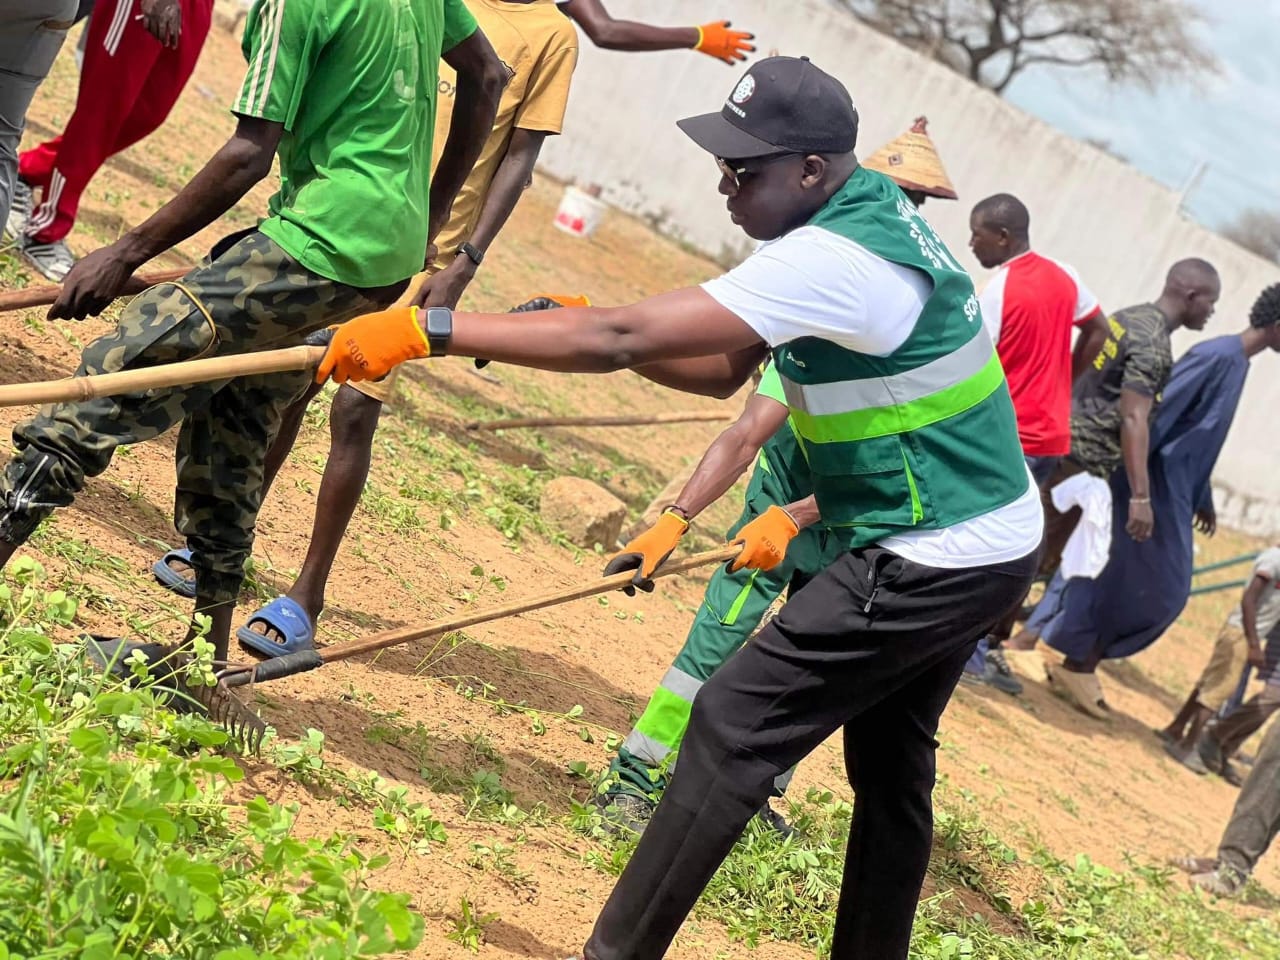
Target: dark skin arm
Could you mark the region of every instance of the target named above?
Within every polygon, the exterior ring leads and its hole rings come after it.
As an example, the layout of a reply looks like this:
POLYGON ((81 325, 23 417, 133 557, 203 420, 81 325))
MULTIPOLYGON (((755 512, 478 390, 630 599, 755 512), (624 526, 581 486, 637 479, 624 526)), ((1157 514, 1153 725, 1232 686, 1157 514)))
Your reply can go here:
POLYGON ((774 400, 757 394, 749 400, 741 416, 712 442, 677 498, 675 502, 691 520, 727 492, 757 456, 761 448, 786 422, 788 409, 774 400))
MULTIPOLYGON (((450 352, 455 355, 486 358, 499 362, 561 372, 608 372, 668 360, 738 353, 761 344, 759 334, 697 286, 651 297, 632 305, 609 308, 585 307, 512 314, 454 313, 450 352)), ((746 369, 734 389, 750 378, 746 369)))
MULTIPOLYGON (((687 519, 691 520, 726 493, 757 456, 763 446, 787 421, 788 407, 770 398, 756 394, 750 399, 738 420, 718 436, 709 447, 675 501, 687 519)), ((800 530, 819 522, 820 517, 815 498, 811 497, 784 506, 800 530)))
POLYGON ((1109 333, 1108 322, 1100 311, 1080 325, 1072 355, 1072 382, 1074 383, 1090 365, 1100 350, 1109 333))
POLYGON ((1253 666, 1260 669, 1266 664, 1262 643, 1257 631, 1257 616, 1258 606, 1264 591, 1272 587, 1271 579, 1257 573, 1251 580, 1244 591, 1241 605, 1243 629, 1248 643, 1248 662, 1253 666))
POLYGON ((605 49, 624 51, 648 51, 691 48, 698 43, 698 30, 693 27, 670 28, 653 26, 639 22, 615 19, 606 11, 601 0, 572 0, 559 8, 578 24, 596 46, 605 49))
POLYGON ((723 399, 731 397, 741 386, 767 355, 767 347, 762 343, 736 353, 677 360, 660 361, 635 367, 633 371, 658 384, 686 392, 723 399))
POLYGON ((1135 541, 1142 542, 1150 538, 1154 525, 1154 517, 1150 500, 1150 491, 1147 466, 1149 447, 1149 418, 1152 407, 1152 398, 1128 389, 1122 389, 1119 407, 1122 415, 1121 442, 1124 464, 1129 483, 1131 494, 1126 530, 1135 541))
POLYGON ((430 188, 428 242, 433 241, 448 219, 455 198, 475 164, 492 129, 500 97, 507 80, 505 69, 484 34, 478 28, 472 35, 443 54, 442 59, 457 72, 456 90, 448 136, 432 178, 430 188))
POLYGON ((268 176, 284 125, 256 118, 240 117, 234 134, 174 198, 119 240, 80 259, 65 279, 58 299, 49 310, 48 319, 79 319, 100 313, 120 293, 132 273, 143 263, 183 241, 226 213, 255 185, 268 176))
MULTIPOLYGON (((536 160, 548 133, 517 128, 512 132, 507 151, 492 179, 486 199, 469 241, 482 252, 486 251, 506 222, 531 178, 536 160)), ((466 255, 456 255, 448 267, 426 280, 418 292, 422 306, 455 306, 477 271, 477 265, 466 255)))

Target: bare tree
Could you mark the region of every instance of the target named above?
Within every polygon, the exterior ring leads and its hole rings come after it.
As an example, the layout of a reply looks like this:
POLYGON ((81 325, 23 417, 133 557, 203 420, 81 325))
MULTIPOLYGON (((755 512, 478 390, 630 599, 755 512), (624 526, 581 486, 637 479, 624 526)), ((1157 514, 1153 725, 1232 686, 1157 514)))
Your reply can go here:
POLYGON ((1150 89, 1167 79, 1192 77, 1218 71, 1218 63, 1196 32, 1205 18, 1189 0, 836 0, 869 25, 1000 94, 1020 72, 1035 65, 1101 68, 1112 82, 1134 82, 1150 89))
POLYGON ((1220 231, 1225 236, 1245 248, 1268 260, 1280 263, 1280 211, 1271 210, 1250 209, 1244 211, 1220 231))

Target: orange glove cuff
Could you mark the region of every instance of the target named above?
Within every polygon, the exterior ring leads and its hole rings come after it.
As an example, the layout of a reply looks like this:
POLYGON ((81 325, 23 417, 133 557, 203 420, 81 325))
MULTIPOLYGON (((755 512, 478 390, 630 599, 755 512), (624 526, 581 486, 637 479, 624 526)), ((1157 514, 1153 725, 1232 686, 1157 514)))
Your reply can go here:
POLYGON ((736 61, 744 61, 749 53, 756 49, 749 41, 754 39, 754 35, 746 32, 729 30, 730 22, 726 20, 706 24, 697 27, 698 39, 693 49, 732 65, 736 61))
POLYGON ((589 298, 585 295, 549 294, 539 295, 544 296, 558 303, 562 307, 587 307, 591 306, 589 298))
POLYGON ((637 554, 642 557, 639 573, 642 578, 650 577, 675 548, 689 527, 688 521, 674 512, 669 510, 662 513, 654 525, 631 540, 619 554, 637 554))
POLYGON ((787 510, 772 504, 765 512, 745 525, 731 543, 742 544, 742 550, 730 565, 730 572, 736 572, 744 567, 767 571, 779 565, 784 559, 790 542, 799 532, 798 526, 787 510))
POLYGON ((336 327, 327 351, 316 372, 316 382, 322 383, 331 377, 338 383, 380 379, 403 361, 430 357, 430 347, 419 320, 418 307, 398 307, 357 317, 336 327))

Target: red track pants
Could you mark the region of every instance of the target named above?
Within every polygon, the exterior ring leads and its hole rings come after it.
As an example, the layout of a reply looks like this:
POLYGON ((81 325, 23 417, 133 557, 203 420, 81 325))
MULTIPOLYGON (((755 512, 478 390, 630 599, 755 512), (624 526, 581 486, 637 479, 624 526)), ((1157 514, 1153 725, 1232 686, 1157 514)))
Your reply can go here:
POLYGON ((139 17, 142 0, 99 0, 91 17, 76 107, 61 135, 19 156, 19 176, 42 194, 29 222, 28 233, 38 243, 54 242, 66 236, 74 224, 82 193, 105 160, 149 135, 164 122, 195 67, 210 26, 213 0, 181 0, 182 20, 178 48, 167 49, 147 31, 139 17))

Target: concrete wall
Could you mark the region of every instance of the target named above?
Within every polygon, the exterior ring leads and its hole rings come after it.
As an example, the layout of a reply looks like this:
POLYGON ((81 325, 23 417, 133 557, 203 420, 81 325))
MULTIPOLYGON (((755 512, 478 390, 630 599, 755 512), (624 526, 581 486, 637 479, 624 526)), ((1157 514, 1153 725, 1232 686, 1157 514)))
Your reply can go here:
MULTIPOLYGON (((1211 260, 1224 276, 1224 294, 1208 335, 1243 329, 1251 301, 1264 286, 1280 280, 1280 269, 1181 216, 1175 193, 1106 153, 1072 139, 946 69, 859 25, 851 16, 817 0, 733 0, 733 25, 755 31, 760 51, 807 56, 847 84, 861 115, 859 147, 864 156, 908 128, 918 114, 929 116, 929 129, 961 201, 930 201, 923 211, 962 262, 972 264, 979 283, 983 273, 967 250, 968 211, 975 201, 1000 190, 1017 194, 1031 209, 1034 248, 1072 263, 1109 310, 1155 298, 1170 263, 1191 254, 1211 260)), ((642 55, 601 52, 584 39, 563 136, 548 141, 542 165, 556 177, 602 185, 607 202, 648 219, 661 230, 729 263, 742 255, 750 244, 727 218, 714 164, 673 126, 679 117, 718 109, 742 70, 684 51, 642 55)), ((1273 421, 1280 404, 1280 358, 1259 357, 1215 478, 1232 491, 1222 519, 1259 533, 1280 533, 1280 482, 1273 421)), ((711 9, 705 0, 609 0, 612 14, 673 24, 701 23, 711 9)), ((1178 353, 1192 343, 1190 336, 1177 337, 1178 353)))

